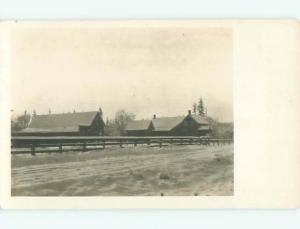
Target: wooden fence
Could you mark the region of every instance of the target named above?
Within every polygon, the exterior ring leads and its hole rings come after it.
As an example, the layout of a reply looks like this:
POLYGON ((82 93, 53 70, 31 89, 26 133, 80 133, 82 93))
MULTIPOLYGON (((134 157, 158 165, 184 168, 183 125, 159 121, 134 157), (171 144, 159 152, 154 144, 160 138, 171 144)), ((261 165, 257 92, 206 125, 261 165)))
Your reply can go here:
POLYGON ((16 136, 11 138, 11 154, 30 154, 34 155, 37 153, 46 153, 57 152, 61 153, 64 151, 84 151, 96 149, 104 149, 108 146, 119 145, 121 148, 127 145, 131 145, 135 146, 140 145, 145 145, 161 147, 171 144, 176 145, 191 145, 195 144, 206 145, 214 145, 229 144, 233 143, 233 139, 216 139, 199 137, 189 136, 150 137, 131 137, 127 136, 117 137, 99 137, 97 136, 93 137, 88 136, 80 137, 64 137, 60 136, 54 137, 27 137, 16 136))

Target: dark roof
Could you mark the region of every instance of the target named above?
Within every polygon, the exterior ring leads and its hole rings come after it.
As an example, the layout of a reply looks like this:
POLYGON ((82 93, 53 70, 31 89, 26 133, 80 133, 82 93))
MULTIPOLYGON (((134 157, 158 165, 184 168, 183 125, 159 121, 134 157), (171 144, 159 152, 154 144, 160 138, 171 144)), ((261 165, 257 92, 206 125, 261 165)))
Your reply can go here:
POLYGON ((30 133, 33 132, 74 132, 79 131, 79 126, 90 126, 98 113, 97 111, 94 111, 90 112, 84 112, 68 113, 58 114, 40 115, 36 115, 32 120, 27 128, 19 132, 25 133, 28 132, 30 133))
MULTIPOLYGON (((169 131, 173 129, 179 125, 187 116, 177 116, 175 117, 164 117, 156 118, 152 119, 152 121, 154 129, 153 131, 169 131)), ((137 120, 131 122, 126 126, 126 130, 129 131, 147 130, 151 124, 151 120, 137 120)), ((208 121, 202 116, 196 115, 191 115, 192 119, 200 125, 204 125, 206 126, 202 128, 208 129, 207 128, 209 129, 208 125, 208 121)))
POLYGON ((208 122, 203 116, 197 115, 191 115, 192 118, 199 124, 208 124, 208 122))
POLYGON ((51 128, 45 129, 47 128, 29 128, 29 127, 25 129, 19 131, 18 133, 55 133, 60 132, 58 133, 67 132, 77 132, 79 131, 79 127, 77 126, 73 126, 75 127, 63 127, 51 128))
POLYGON ((154 127, 154 131, 169 131, 176 127, 178 125, 184 120, 185 116, 178 116, 176 117, 166 117, 156 118, 152 120, 154 127))
POLYGON ((147 130, 149 127, 151 123, 151 120, 135 120, 137 121, 133 121, 127 124, 126 129, 126 131, 130 131, 143 130, 147 130))

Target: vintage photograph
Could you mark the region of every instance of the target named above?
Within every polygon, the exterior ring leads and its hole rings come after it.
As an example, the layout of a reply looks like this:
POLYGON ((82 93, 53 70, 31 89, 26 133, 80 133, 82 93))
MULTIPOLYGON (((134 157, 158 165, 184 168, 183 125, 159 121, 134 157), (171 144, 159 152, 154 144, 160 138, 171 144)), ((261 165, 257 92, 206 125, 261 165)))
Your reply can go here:
POLYGON ((233 30, 229 27, 181 26, 96 26, 71 26, 67 24, 51 26, 42 23, 27 27, 26 23, 11 30, 11 98, 11 196, 195 196, 234 196, 234 137, 233 100, 233 30))

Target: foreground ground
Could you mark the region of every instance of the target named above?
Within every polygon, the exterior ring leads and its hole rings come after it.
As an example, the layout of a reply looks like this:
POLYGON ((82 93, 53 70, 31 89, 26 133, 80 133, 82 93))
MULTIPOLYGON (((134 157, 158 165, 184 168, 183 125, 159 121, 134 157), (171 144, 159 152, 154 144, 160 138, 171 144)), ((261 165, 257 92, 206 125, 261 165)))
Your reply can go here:
POLYGON ((161 148, 155 148, 147 146, 141 146, 125 148, 110 148, 102 150, 81 153, 77 152, 70 152, 62 154, 42 154, 35 156, 28 155, 16 156, 12 156, 12 195, 19 196, 116 196, 149 195, 178 195, 182 196, 197 195, 233 195, 233 145, 217 146, 208 146, 190 145, 188 146, 169 146, 161 148))

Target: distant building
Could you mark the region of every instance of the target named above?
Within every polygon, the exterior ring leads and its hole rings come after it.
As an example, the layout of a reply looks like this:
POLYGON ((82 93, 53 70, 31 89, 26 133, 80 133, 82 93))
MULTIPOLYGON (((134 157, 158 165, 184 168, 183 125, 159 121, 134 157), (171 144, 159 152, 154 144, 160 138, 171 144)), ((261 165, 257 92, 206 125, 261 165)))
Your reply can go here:
POLYGON ((153 130, 153 124, 151 120, 136 120, 138 121, 133 121, 129 123, 126 127, 125 132, 126 130, 126 135, 133 136, 146 136, 151 135, 151 133, 153 130))
POLYGON ((37 115, 34 116, 29 124, 28 128, 27 128, 16 133, 16 135, 23 136, 99 136, 103 135, 105 125, 103 120, 101 111, 94 111, 90 112, 78 112, 57 114, 37 115))
POLYGON ((184 116, 168 117, 164 117, 156 118, 156 115, 154 115, 152 120, 143 120, 135 121, 131 122, 127 125, 126 130, 127 135, 132 136, 202 136, 209 135, 211 130, 207 121, 203 116, 191 114, 191 111, 189 111, 188 115, 184 116))
POLYGON ((184 121, 185 117, 183 116, 179 116, 175 117, 164 117, 156 118, 152 120, 154 128, 152 135, 158 136, 162 136, 183 135, 182 132, 184 132, 183 126, 181 125, 184 121))

